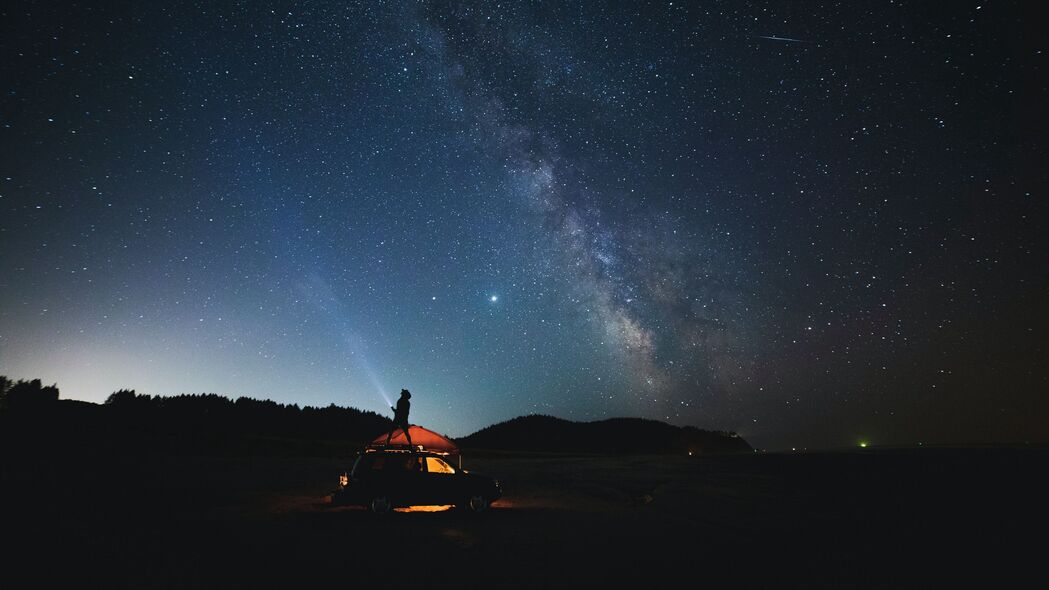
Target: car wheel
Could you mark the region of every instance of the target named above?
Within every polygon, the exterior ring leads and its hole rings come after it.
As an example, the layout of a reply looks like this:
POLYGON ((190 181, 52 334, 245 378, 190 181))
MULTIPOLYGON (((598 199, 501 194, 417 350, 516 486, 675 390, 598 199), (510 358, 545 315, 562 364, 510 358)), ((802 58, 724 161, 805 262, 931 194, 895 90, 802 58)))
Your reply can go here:
POLYGON ((485 511, 489 508, 490 504, 487 498, 483 495, 473 495, 468 498, 465 503, 465 508, 471 512, 478 513, 485 511))
POLYGON ((392 505, 388 497, 384 496, 376 496, 369 504, 370 509, 374 514, 381 515, 387 514, 392 509, 392 505))

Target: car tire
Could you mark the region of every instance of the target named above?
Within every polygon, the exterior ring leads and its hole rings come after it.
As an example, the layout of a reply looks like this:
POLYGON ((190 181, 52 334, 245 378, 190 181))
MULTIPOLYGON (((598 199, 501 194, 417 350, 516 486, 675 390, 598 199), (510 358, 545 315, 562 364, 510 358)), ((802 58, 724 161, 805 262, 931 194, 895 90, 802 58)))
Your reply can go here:
POLYGON ((480 513, 485 511, 491 506, 486 496, 478 494, 477 495, 473 495, 467 498, 463 505, 466 510, 473 513, 480 513))
POLYGON ((371 512, 377 515, 384 515, 389 513, 392 509, 392 504, 390 500, 387 496, 377 496, 373 498, 369 504, 369 508, 371 512))

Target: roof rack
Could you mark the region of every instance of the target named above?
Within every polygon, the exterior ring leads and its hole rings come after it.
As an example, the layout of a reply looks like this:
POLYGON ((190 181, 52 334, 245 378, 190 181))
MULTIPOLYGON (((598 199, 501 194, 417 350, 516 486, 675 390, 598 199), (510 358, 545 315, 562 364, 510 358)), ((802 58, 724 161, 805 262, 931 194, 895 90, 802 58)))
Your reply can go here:
POLYGON ((442 450, 428 449, 422 445, 390 444, 391 445, 371 443, 364 447, 364 452, 374 452, 378 451, 397 452, 426 452, 441 455, 450 455, 451 453, 442 450))
POLYGON ((369 443, 363 448, 363 453, 369 453, 381 451, 387 452, 406 453, 429 453, 446 457, 458 457, 458 467, 462 470, 462 456, 460 452, 452 453, 447 451, 432 449, 428 449, 422 445, 415 445, 411 446, 404 444, 394 444, 388 445, 380 443, 369 443))

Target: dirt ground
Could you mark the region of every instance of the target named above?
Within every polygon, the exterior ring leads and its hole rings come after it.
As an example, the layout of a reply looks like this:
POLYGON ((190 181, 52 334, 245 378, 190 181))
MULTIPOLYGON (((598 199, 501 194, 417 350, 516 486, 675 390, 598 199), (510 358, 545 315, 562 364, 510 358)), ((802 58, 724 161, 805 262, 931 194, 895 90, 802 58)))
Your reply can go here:
POLYGON ((438 587, 560 587, 582 583, 644 586, 680 580, 759 587, 889 588, 1006 585, 1040 569, 1044 554, 1046 449, 978 449, 866 450, 854 452, 696 457, 638 456, 607 457, 467 452, 464 467, 500 478, 506 495, 485 514, 471 515, 454 511, 402 511, 379 518, 359 508, 330 506, 325 500, 351 459, 66 456, 60 460, 5 461, 3 523, 9 543, 3 571, 34 586, 70 581, 86 587, 251 587, 370 586, 422 582, 438 587))

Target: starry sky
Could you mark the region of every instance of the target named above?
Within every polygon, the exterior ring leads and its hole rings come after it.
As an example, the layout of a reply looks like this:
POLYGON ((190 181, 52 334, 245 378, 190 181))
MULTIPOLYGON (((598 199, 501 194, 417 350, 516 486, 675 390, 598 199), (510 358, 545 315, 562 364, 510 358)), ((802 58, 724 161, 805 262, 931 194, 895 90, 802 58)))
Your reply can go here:
POLYGON ((412 421, 458 437, 521 414, 542 413, 578 420, 638 416, 739 433, 761 448, 1025 441, 1049 439, 1047 320, 1047 40, 1032 11, 1014 2, 652 2, 605 3, 253 2, 17 2, 0 9, 0 118, 0 374, 58 383, 64 398, 101 401, 120 387, 156 395, 211 392, 309 405, 341 404, 386 413, 402 387, 413 391, 412 421))

